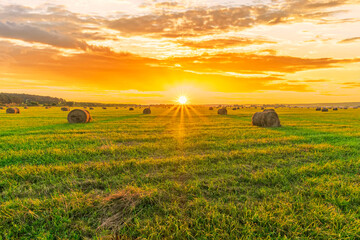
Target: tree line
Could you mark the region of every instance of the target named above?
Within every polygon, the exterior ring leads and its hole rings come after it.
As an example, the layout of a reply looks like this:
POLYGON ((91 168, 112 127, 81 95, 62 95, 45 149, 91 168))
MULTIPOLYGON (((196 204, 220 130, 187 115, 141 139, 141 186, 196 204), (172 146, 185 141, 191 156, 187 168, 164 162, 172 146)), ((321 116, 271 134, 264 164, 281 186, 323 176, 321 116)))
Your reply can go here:
POLYGON ((47 96, 42 96, 26 94, 10 93, 0 93, 0 104, 7 105, 11 104, 22 105, 34 106, 39 105, 60 105, 67 102, 66 101, 65 99, 47 96))
POLYGON ((82 102, 66 101, 65 99, 47 96, 43 96, 27 94, 11 93, 0 93, 0 105, 13 105, 22 106, 20 105, 27 106, 63 106, 76 107, 74 106, 83 107, 99 107, 103 106, 112 107, 124 107, 133 106, 135 107, 140 105, 132 104, 109 104, 89 102, 82 102))

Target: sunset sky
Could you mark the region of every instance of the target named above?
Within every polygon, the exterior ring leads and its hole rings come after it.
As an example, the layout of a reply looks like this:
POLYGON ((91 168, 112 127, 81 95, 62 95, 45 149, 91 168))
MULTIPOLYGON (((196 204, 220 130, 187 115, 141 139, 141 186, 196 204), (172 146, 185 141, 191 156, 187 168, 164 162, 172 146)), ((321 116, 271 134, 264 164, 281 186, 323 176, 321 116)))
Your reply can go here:
POLYGON ((360 0, 172 0, 143 0, 0 0, 0 92, 26 93, 55 96, 77 101, 117 102, 122 103, 172 103, 179 95, 186 95, 192 104, 215 103, 303 103, 360 101, 360 0))

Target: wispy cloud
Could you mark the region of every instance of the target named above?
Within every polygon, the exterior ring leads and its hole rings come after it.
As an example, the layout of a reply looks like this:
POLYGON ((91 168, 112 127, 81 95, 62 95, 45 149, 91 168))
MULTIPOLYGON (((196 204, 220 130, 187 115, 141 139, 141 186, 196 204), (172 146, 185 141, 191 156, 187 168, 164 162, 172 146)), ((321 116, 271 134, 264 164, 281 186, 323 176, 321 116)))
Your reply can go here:
POLYGON ((354 38, 350 38, 344 39, 338 42, 341 43, 352 43, 358 41, 360 41, 360 37, 352 37, 354 38))

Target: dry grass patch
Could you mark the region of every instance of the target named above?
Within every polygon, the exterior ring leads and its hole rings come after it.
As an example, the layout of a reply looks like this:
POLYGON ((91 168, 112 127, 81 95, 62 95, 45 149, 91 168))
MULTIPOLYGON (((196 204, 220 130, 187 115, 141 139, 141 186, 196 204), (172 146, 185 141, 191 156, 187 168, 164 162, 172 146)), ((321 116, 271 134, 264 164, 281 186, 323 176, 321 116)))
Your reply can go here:
POLYGON ((118 232, 120 230, 128 224, 137 216, 142 212, 145 207, 153 204, 151 198, 155 192, 154 190, 144 190, 140 188, 136 187, 128 187, 124 189, 114 193, 108 196, 103 199, 103 206, 102 211, 104 212, 104 216, 102 220, 100 225, 97 230, 103 230, 108 229, 114 232, 118 232))

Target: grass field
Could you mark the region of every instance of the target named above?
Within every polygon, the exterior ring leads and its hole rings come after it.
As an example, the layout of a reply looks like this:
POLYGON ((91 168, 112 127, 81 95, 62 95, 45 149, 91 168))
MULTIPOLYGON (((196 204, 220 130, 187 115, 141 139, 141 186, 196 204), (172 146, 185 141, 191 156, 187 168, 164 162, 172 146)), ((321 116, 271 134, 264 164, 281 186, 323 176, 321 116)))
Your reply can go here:
POLYGON ((175 109, 152 108, 152 115, 143 115, 140 109, 131 112, 126 109, 96 109, 91 111, 94 121, 88 124, 67 124, 66 117, 68 113, 54 107, 48 110, 41 108, 21 109, 21 115, 5 114, 5 110, 0 110, 0 239, 215 239, 360 239, 360 110, 350 109, 324 113, 309 109, 277 109, 283 127, 268 129, 251 126, 251 117, 256 109, 229 110, 229 116, 220 116, 206 108, 186 107, 175 109))

